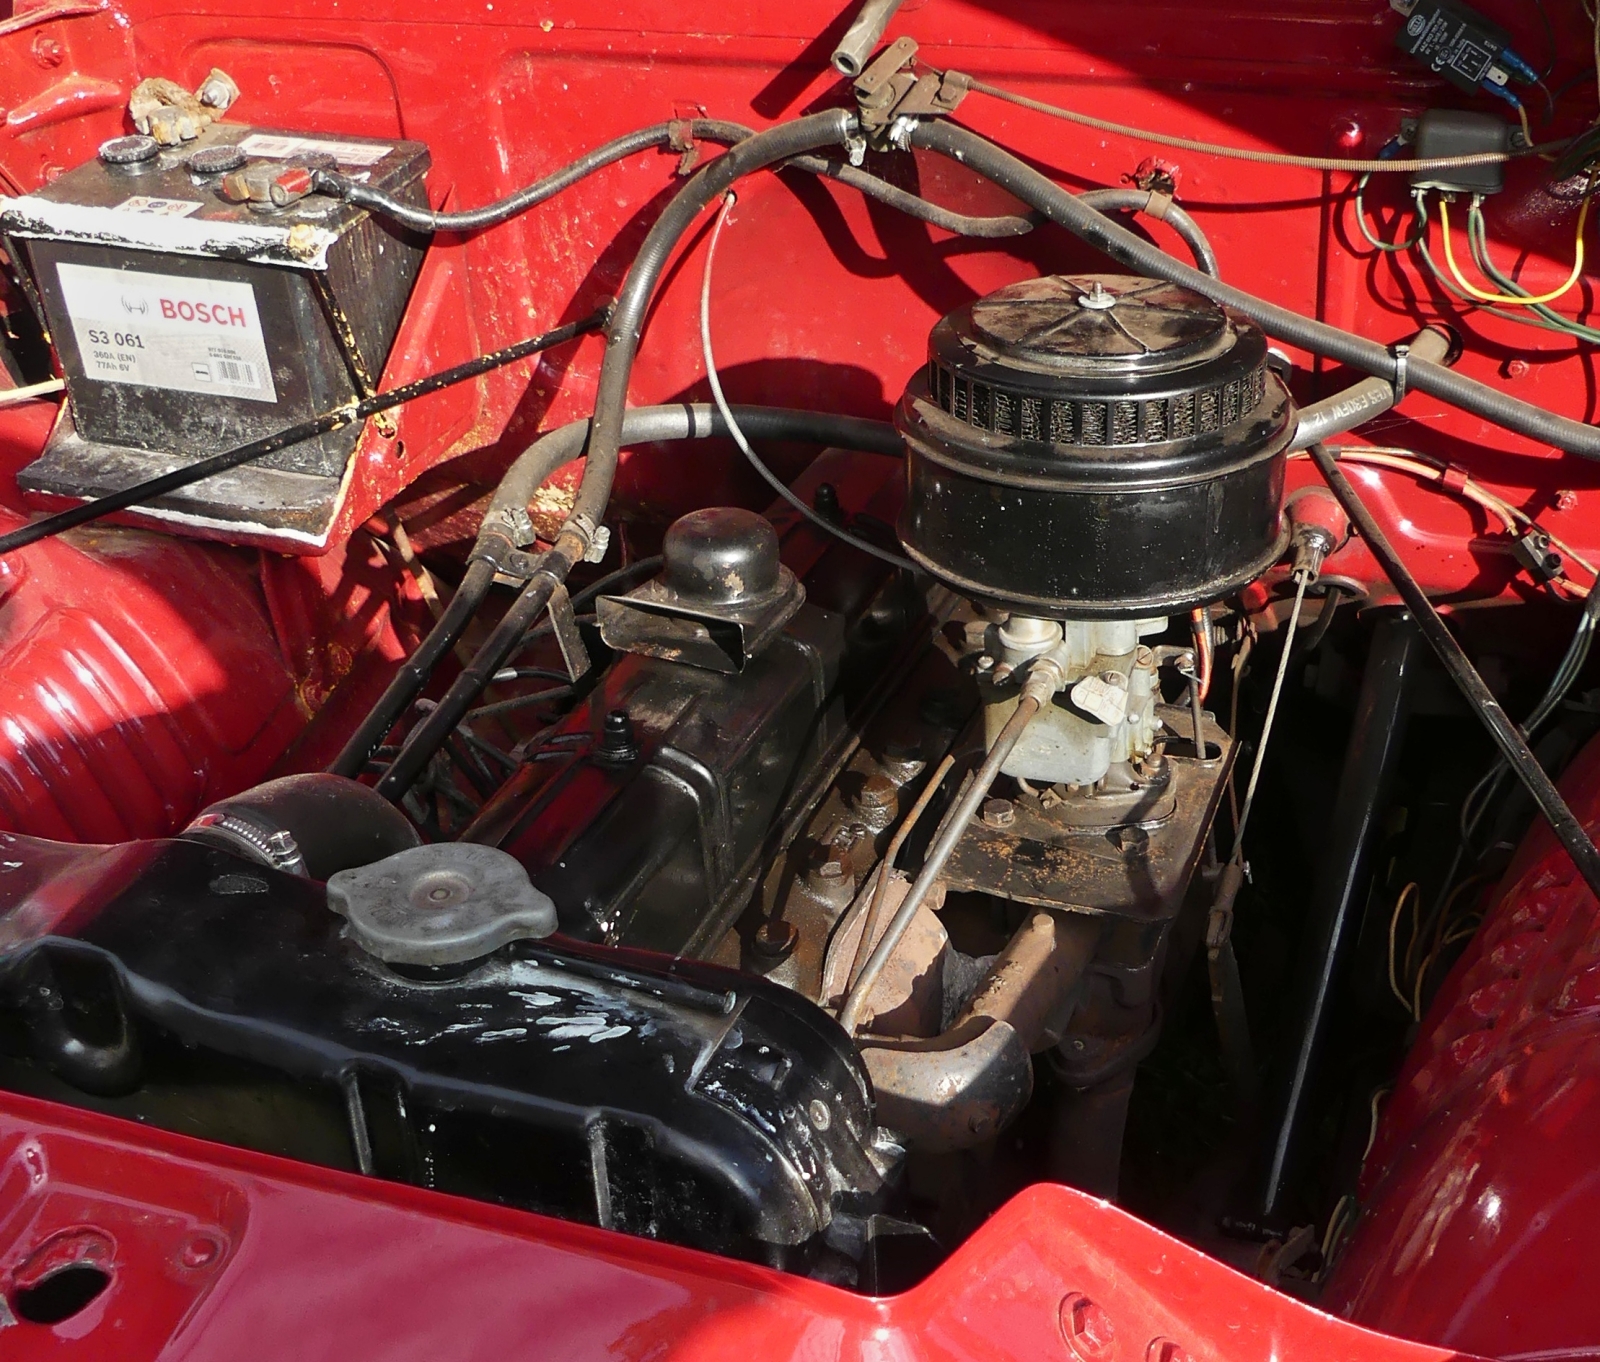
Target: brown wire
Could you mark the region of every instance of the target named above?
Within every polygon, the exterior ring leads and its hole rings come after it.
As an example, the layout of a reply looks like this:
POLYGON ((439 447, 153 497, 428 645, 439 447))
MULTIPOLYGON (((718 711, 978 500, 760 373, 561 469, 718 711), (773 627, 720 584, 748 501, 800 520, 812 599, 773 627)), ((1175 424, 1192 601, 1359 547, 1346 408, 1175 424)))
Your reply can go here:
POLYGON ((1193 152, 1264 164, 1357 174, 1430 172, 1504 163, 1514 159, 1560 149, 1567 144, 1564 140, 1530 146, 1517 152, 1487 152, 1444 157, 1372 159, 1302 156, 1229 146, 1157 132, 1083 114, 1025 96, 957 71, 944 73, 965 82, 971 90, 1028 109, 1094 129, 1193 152))

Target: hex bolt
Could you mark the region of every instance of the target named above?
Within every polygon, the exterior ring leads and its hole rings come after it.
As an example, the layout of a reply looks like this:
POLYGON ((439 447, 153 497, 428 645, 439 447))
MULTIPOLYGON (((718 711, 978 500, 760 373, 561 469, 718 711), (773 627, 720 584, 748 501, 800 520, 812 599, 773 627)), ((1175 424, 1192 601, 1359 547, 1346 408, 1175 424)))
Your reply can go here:
POLYGON ((1136 861, 1148 859, 1150 838, 1148 831, 1136 825, 1118 828, 1113 834, 1114 843, 1127 859, 1136 861))
POLYGON ((595 758, 603 764, 618 766, 629 764, 638 758, 640 751, 631 717, 625 710, 616 709, 608 712, 605 717, 595 758))
POLYGON ((1016 810, 1012 801, 1001 798, 993 798, 985 801, 981 814, 981 819, 987 826, 998 829, 1012 826, 1016 820, 1016 810))
POLYGON ((1106 1312, 1088 1297, 1078 1293, 1071 1293, 1064 1297, 1059 1308, 1059 1325, 1064 1340, 1074 1355, 1082 1362, 1109 1362, 1116 1352, 1116 1332, 1106 1312))
POLYGON ((878 814, 894 808, 898 795, 898 787, 887 775, 875 773, 866 777, 851 802, 853 808, 867 814, 878 814))
POLYGON ((766 960, 775 961, 785 958, 792 950, 798 937, 798 932, 794 925, 782 918, 766 919, 754 934, 751 944, 755 953, 766 960))

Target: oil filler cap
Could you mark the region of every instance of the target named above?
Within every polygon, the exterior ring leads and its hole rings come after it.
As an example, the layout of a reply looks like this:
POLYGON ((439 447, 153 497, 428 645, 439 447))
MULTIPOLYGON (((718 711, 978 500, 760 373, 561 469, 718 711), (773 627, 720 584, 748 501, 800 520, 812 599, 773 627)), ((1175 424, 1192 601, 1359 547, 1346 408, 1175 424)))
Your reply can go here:
POLYGON ((555 903, 533 886, 520 861, 495 847, 468 843, 447 843, 410 848, 366 866, 337 872, 327 882, 328 907, 348 920, 348 937, 371 956, 391 964, 422 966, 451 965, 479 959, 511 941, 548 936, 557 928, 555 903))

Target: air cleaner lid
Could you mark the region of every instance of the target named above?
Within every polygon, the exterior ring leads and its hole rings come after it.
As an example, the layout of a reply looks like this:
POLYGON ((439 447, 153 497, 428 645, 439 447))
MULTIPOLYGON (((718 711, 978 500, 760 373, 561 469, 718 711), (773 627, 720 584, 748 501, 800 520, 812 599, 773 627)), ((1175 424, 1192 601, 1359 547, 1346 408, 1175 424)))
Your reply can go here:
POLYGON ((1161 281, 1126 275, 1074 275, 1037 278, 1006 287, 946 315, 931 332, 926 396, 949 417, 982 433, 1055 447, 1058 453, 1131 452, 1154 446, 1209 446, 1248 420, 1267 394, 1266 340, 1259 328, 1197 292, 1161 281))
POLYGON ((1227 318, 1221 307, 1195 292, 1161 281, 1118 275, 1038 277, 1003 288, 975 302, 969 310, 974 347, 996 362, 1019 362, 1059 371, 1100 370, 1110 366, 1124 372, 1158 373, 1225 350, 1229 343, 1227 318))

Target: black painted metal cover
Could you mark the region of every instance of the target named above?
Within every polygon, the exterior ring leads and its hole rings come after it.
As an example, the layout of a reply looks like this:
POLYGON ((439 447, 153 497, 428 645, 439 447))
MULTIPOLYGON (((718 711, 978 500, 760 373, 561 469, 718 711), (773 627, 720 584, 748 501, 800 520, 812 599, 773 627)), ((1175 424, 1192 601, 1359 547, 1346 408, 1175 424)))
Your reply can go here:
POLYGON ((819 1008, 780 985, 709 965, 555 939, 514 942, 467 966, 402 974, 367 955, 348 938, 321 885, 191 841, 83 848, 4 837, 19 885, 0 916, 0 1082, 212 1138, 324 1162, 351 1163, 373 1174, 793 1268, 804 1268, 837 1209, 869 1209, 885 1178, 866 1073, 846 1034, 819 1008), (44 1088, 15 1057, 19 1041, 66 1083, 44 1088))
POLYGON ((1259 575, 1280 554, 1283 456, 1296 422, 1288 393, 1267 367, 1267 341, 1258 327, 1188 289, 1130 275, 1047 276, 1008 286, 948 315, 931 332, 929 367, 910 384, 895 417, 908 449, 908 495, 899 530, 911 556, 964 594, 1031 613, 1083 618, 1139 617, 1167 613, 1216 600, 1259 575))

